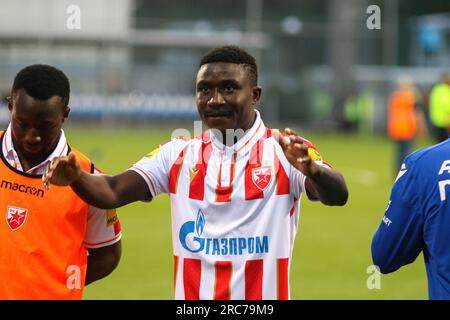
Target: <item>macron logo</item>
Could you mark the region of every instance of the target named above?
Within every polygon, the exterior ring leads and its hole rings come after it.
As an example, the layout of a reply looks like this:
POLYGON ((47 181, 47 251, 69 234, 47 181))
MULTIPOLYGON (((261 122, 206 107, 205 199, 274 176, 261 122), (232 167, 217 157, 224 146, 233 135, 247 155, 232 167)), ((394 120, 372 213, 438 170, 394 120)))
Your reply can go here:
POLYGON ((407 171, 406 165, 403 163, 401 166, 401 168, 396 178, 394 183, 398 181, 396 180, 399 180, 407 171))
POLYGON ((1 180, 0 184, 0 188, 3 189, 8 189, 10 190, 28 194, 43 198, 44 194, 44 190, 34 187, 28 186, 21 184, 15 183, 5 180, 1 180))

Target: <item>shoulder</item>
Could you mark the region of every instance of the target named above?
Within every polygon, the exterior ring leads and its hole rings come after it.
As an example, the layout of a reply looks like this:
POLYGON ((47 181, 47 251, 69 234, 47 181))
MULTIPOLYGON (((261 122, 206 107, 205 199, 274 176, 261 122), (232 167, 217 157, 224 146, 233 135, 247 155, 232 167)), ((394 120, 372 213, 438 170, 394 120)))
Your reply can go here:
POLYGON ((145 155, 143 159, 147 159, 147 160, 151 159, 155 157, 160 159, 160 160, 164 159, 170 161, 175 158, 179 157, 189 146, 196 145, 201 145, 202 141, 201 137, 188 138, 182 137, 177 137, 159 145, 152 149, 145 155))
POLYGON ((89 161, 90 163, 90 159, 83 153, 76 148, 70 147, 69 150, 69 152, 74 152, 78 158, 82 161, 89 161))
MULTIPOLYGON (((440 165, 443 161, 450 160, 450 140, 446 140, 446 141, 424 148, 414 152, 405 158, 405 164, 419 168, 430 168, 434 165, 440 165)), ((428 169, 424 171, 429 171, 428 169)))
POLYGON ((406 157, 399 172, 395 181, 395 185, 399 185, 404 189, 412 189, 411 192, 422 193, 427 194, 438 179, 439 180, 443 173, 450 173, 450 139, 443 142, 417 151, 406 157))
POLYGON ((84 154, 77 149, 75 148, 70 147, 67 151, 75 153, 77 159, 80 164, 81 167, 84 171, 93 173, 92 172, 94 171, 94 166, 91 160, 84 154))
POLYGON ((201 143, 201 136, 197 137, 189 138, 181 137, 177 137, 173 138, 167 143, 168 147, 172 148, 176 150, 181 150, 190 145, 196 144, 197 143, 201 143))
POLYGON ((168 150, 178 152, 180 152, 188 146, 197 143, 201 142, 201 138, 197 137, 190 138, 180 137, 175 137, 168 141, 157 146, 154 150, 168 150))
POLYGON ((438 182, 445 176, 450 175, 450 139, 441 143, 425 148, 419 150, 406 157, 399 171, 392 188, 392 193, 391 197, 395 197, 400 199, 411 206, 415 208, 420 212, 427 213, 431 207, 435 204, 439 196, 440 191, 438 182))

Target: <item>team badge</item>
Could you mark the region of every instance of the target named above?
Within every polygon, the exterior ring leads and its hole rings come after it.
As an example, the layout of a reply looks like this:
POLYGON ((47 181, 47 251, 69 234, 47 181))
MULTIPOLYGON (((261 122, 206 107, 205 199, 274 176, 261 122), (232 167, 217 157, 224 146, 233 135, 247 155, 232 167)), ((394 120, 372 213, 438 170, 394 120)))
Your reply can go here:
POLYGON ((253 168, 252 171, 252 178, 253 182, 260 190, 264 191, 266 188, 270 183, 272 178, 272 174, 271 167, 269 166, 262 166, 264 167, 253 168))
POLYGON ((314 162, 315 161, 321 161, 323 160, 321 156, 317 150, 313 148, 308 148, 308 154, 314 162))
POLYGON ((8 206, 7 209, 6 219, 8 226, 12 229, 10 230, 14 231, 21 227, 24 223, 26 219, 28 210, 26 209, 14 206, 8 206))

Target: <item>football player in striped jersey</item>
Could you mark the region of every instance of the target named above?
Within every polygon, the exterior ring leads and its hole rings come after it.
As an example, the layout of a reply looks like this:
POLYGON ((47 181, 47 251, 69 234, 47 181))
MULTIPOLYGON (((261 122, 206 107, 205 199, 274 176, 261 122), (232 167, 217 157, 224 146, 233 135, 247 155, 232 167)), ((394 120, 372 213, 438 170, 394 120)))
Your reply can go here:
POLYGON ((200 118, 210 128, 199 136, 191 139, 174 139, 160 146, 136 163, 128 170, 116 176, 86 174, 80 170, 75 154, 54 160, 43 179, 44 184, 70 185, 75 192, 86 201, 102 208, 116 208, 137 200, 148 201, 161 193, 169 193, 172 213, 172 233, 175 285, 175 298, 180 299, 289 299, 289 271, 293 246, 299 219, 300 198, 304 193, 310 200, 318 200, 327 205, 345 205, 348 193, 343 176, 322 159, 317 149, 308 141, 289 129, 281 131, 268 129, 255 108, 262 91, 258 84, 257 66, 254 58, 244 50, 233 46, 226 46, 209 51, 201 60, 196 77, 196 102, 200 118))

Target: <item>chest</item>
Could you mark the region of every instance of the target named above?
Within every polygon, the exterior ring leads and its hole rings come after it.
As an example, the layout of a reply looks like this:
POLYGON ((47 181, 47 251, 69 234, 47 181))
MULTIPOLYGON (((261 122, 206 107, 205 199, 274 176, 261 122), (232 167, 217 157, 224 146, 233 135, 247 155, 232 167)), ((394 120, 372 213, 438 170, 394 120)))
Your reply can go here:
POLYGON ((186 150, 186 154, 180 155, 171 168, 169 174, 169 190, 171 194, 191 199, 217 203, 225 203, 233 201, 246 201, 281 195, 289 194, 289 182, 288 173, 273 145, 269 144, 259 143, 245 152, 238 152, 217 150, 208 145, 201 148, 186 150))
POLYGON ((76 196, 70 188, 53 186, 48 190, 44 189, 40 178, 35 178, 20 174, 2 166, 0 170, 0 233, 19 243, 27 243, 27 247, 33 247, 33 243, 43 240, 53 238, 54 240, 61 237, 56 234, 84 234, 87 218, 87 205, 76 196))

